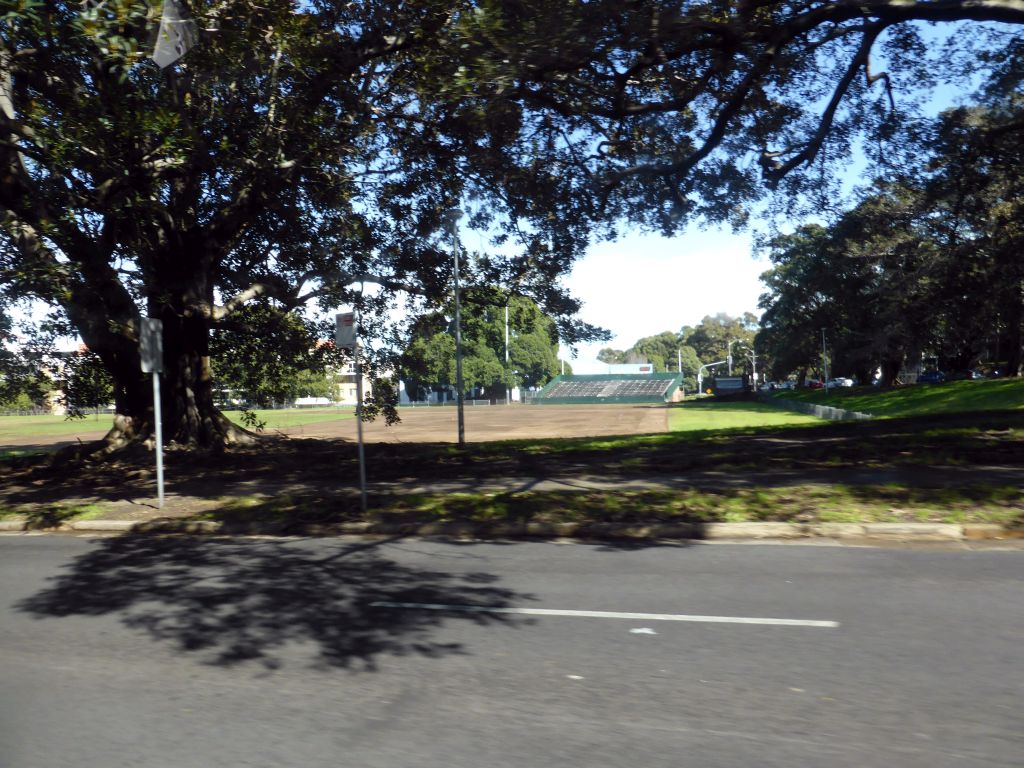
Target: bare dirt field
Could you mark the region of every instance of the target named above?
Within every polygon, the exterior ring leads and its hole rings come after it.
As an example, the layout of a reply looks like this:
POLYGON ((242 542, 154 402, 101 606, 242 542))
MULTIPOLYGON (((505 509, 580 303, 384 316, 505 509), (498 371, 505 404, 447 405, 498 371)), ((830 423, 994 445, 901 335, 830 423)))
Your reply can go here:
MULTIPOLYGON (((486 442, 498 440, 528 438, 590 437, 594 436, 661 433, 667 430, 667 408, 657 405, 547 405, 543 406, 512 405, 508 406, 465 406, 465 434, 467 442, 486 442)), ((364 441, 382 443, 457 442, 457 412, 455 406, 400 408, 401 423, 388 427, 382 419, 364 424, 364 441)), ((309 424, 288 430, 284 433, 294 437, 356 439, 357 424, 353 420, 309 424)))
MULTIPOLYGON (((667 430, 667 408, 659 405, 553 405, 545 406, 512 405, 508 406, 465 406, 466 442, 485 442, 509 439, 576 437, 661 433, 667 430)), ((418 443, 457 442, 457 412, 454 406, 400 408, 401 423, 388 427, 382 419, 364 424, 364 438, 367 443, 418 443)), ((53 435, 39 434, 26 437, 0 437, 0 447, 7 449, 44 450, 102 439, 110 427, 83 420, 75 433, 53 435)), ((308 424, 283 430, 268 430, 267 434, 282 434, 292 437, 356 440, 356 423, 354 418, 308 424)))

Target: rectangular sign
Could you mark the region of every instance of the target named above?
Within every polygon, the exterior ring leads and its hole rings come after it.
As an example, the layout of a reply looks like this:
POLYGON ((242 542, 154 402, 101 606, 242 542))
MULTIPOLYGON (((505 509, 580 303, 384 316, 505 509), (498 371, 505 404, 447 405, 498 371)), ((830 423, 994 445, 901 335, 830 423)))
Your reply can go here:
POLYGON ((157 34, 151 58, 161 69, 168 67, 180 58, 199 41, 199 35, 196 23, 188 14, 187 10, 179 0, 164 0, 157 34))
POLYGON ((140 346, 141 368, 142 372, 148 373, 152 372, 161 373, 163 369, 162 321, 155 318, 143 318, 140 330, 140 346))
POLYGON ((351 350, 355 348, 356 344, 356 331, 355 316, 353 312, 347 313, 340 313, 336 315, 336 335, 335 340, 338 348, 351 350))

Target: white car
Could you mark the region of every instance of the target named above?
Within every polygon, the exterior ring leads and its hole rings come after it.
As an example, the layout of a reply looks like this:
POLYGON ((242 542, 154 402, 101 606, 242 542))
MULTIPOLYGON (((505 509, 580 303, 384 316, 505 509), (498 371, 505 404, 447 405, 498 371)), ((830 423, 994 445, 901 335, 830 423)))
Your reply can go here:
POLYGON ((853 387, 854 383, 852 379, 839 377, 841 378, 834 378, 828 382, 827 387, 830 388, 853 387))

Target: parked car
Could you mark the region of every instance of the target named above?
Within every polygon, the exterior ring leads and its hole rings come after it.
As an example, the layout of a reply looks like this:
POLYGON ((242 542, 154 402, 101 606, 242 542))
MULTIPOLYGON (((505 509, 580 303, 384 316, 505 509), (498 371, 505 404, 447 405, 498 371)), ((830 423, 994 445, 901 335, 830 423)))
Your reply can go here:
POLYGON ((805 386, 811 389, 820 389, 824 387, 823 382, 819 380, 812 380, 807 380, 805 386))
POLYGON ((829 381, 827 386, 831 389, 831 388, 854 387, 854 382, 852 379, 844 377, 838 377, 829 381))
POLYGON ((934 384, 946 382, 946 377, 944 373, 935 369, 934 371, 926 371, 920 374, 917 379, 918 383, 934 384))

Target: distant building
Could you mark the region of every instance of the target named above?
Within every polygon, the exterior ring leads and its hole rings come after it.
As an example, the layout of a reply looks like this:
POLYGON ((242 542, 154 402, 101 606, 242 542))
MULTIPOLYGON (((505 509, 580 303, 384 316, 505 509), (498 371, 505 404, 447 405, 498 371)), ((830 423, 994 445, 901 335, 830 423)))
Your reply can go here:
MULTIPOLYGON (((354 362, 350 361, 334 372, 334 399, 336 404, 351 405, 357 404, 357 382, 354 362)), ((364 371, 362 378, 362 384, 364 397, 370 396, 372 392, 371 380, 364 371)))

